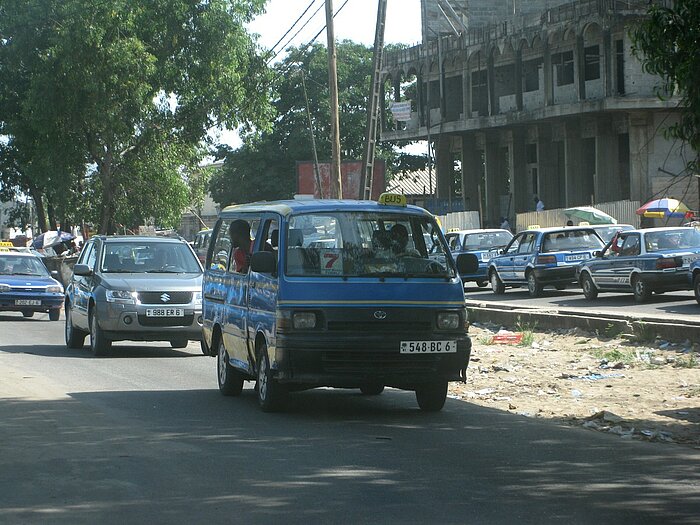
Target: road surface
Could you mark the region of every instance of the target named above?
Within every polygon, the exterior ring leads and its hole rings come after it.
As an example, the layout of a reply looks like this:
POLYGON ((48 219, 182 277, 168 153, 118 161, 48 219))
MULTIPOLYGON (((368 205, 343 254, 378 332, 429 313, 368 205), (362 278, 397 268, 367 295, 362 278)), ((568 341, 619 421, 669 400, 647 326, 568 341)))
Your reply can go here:
POLYGON ((67 350, 62 342, 63 322, 49 322, 45 313, 28 320, 9 314, 0 316, 0 523, 104 524, 145 523, 364 523, 597 524, 696 523, 700 514, 700 451, 684 446, 624 441, 618 437, 488 409, 450 398, 441 413, 421 413, 412 393, 388 389, 379 397, 362 396, 358 391, 316 390, 292 394, 285 413, 265 414, 258 410, 251 383, 240 398, 223 398, 216 389, 215 360, 201 355, 196 343, 181 351, 158 344, 116 343, 109 358, 93 358, 88 350, 67 350))

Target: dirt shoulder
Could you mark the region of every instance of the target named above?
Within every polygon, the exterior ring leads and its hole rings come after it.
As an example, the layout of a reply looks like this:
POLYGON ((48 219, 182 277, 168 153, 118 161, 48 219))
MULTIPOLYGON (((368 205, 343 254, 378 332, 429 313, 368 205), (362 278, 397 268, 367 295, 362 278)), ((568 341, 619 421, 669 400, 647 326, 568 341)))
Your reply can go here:
POLYGON ((543 333, 521 325, 522 340, 518 343, 498 343, 499 339, 513 339, 508 333, 495 338, 502 327, 479 325, 470 327, 473 349, 466 384, 451 383, 449 396, 473 403, 531 417, 550 419, 599 431, 617 434, 622 439, 635 439, 666 443, 676 443, 700 448, 700 344, 687 341, 682 344, 674 344, 661 340, 642 342, 623 334, 590 334, 577 329, 543 333))

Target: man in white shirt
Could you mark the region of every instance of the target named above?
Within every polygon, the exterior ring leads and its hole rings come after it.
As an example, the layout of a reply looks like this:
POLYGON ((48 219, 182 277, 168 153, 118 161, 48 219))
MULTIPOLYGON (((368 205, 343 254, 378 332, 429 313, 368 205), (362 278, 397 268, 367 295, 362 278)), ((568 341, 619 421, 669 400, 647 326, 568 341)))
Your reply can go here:
POLYGON ((542 211, 545 209, 544 203, 540 200, 538 196, 535 196, 534 199, 535 204, 535 208, 537 212, 542 211))

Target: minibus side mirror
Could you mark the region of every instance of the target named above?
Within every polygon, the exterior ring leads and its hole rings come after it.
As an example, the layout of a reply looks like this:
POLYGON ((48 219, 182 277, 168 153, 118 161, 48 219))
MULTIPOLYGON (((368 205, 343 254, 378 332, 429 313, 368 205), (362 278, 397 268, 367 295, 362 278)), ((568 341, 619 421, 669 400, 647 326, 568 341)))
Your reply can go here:
POLYGON ((92 275, 92 271, 90 267, 88 265, 84 264, 75 264, 74 268, 73 269, 73 273, 78 276, 88 276, 92 275))
POLYGON ((277 268, 277 253, 268 251, 260 251, 252 254, 250 263, 250 267, 252 271, 259 273, 276 274, 277 268))
POLYGON ((478 267, 479 263, 477 257, 473 254, 459 254, 456 261, 458 272, 462 275, 474 274, 478 271, 478 267))

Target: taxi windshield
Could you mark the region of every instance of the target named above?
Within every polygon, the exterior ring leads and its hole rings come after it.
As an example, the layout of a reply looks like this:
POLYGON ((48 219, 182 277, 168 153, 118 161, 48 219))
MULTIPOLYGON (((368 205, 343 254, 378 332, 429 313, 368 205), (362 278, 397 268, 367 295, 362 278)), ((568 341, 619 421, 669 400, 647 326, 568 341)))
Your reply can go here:
POLYGON ((646 252, 654 252, 668 250, 681 250, 696 249, 700 248, 700 233, 697 229, 684 227, 679 229, 665 230, 654 232, 647 232, 645 236, 646 252))
POLYGON ((569 229, 544 234, 543 252, 553 252, 583 250, 593 250, 602 249, 604 245, 601 240, 592 229, 579 229, 577 230, 569 229))
POLYGON ((501 232, 488 232, 467 234, 464 239, 463 246, 465 250, 477 251, 480 250, 487 250, 506 246, 512 237, 510 233, 505 231, 501 232))
POLYGON ((431 217, 387 212, 325 212, 299 215, 290 218, 286 241, 286 275, 293 276, 387 277, 429 277, 452 278, 457 274, 446 254, 448 250, 439 232, 439 227, 431 217))
POLYGON ((0 275, 17 275, 24 276, 49 277, 49 272, 42 262, 36 257, 13 255, 2 255, 0 258, 0 275))

